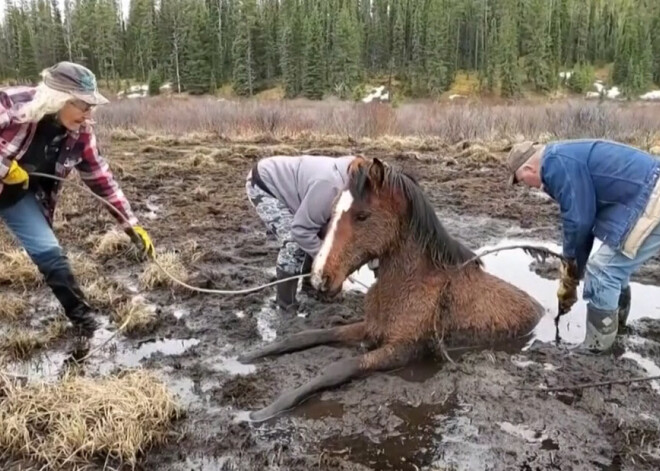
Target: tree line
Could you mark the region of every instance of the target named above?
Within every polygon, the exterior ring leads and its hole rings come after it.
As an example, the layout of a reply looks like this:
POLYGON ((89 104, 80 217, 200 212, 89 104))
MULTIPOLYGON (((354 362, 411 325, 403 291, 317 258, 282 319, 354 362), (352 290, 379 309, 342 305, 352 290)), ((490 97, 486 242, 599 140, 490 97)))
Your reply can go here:
POLYGON ((611 81, 632 96, 660 82, 660 1, 652 0, 132 0, 125 19, 116 0, 5 0, 4 20, 0 26, 0 78, 26 84, 37 80, 39 71, 59 60, 72 60, 89 66, 107 86, 120 88, 125 77, 149 83, 155 91, 164 80, 172 83, 175 90, 206 94, 230 83, 238 95, 249 96, 280 83, 287 97, 302 96, 318 100, 328 93, 345 98, 352 97, 368 77, 397 81, 408 96, 439 96, 451 86, 458 71, 467 71, 477 78, 482 90, 500 93, 506 97, 517 97, 525 88, 547 93, 561 86, 560 71, 575 71, 566 84, 580 93, 592 84, 595 67, 613 63, 611 81))

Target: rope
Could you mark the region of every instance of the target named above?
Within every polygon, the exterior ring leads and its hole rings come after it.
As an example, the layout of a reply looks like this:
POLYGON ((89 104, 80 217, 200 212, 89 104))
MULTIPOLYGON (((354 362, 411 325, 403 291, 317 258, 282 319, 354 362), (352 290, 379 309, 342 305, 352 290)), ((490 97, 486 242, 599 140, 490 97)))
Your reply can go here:
MULTIPOLYGON (((310 274, 297 275, 251 288, 236 290, 225 290, 204 288, 193 286, 179 279, 166 270, 157 259, 155 254, 150 257, 156 266, 169 278, 174 282, 179 285, 193 291, 204 293, 227 295, 236 295, 253 293, 275 285, 293 280, 303 279, 310 276, 310 274)), ((103 204, 122 220, 129 227, 135 237, 139 239, 139 235, 135 231, 130 225, 129 221, 121 212, 105 199, 95 193, 87 187, 72 181, 59 177, 38 172, 30 172, 29 175, 54 180, 68 184, 80 190, 89 194, 103 204)))

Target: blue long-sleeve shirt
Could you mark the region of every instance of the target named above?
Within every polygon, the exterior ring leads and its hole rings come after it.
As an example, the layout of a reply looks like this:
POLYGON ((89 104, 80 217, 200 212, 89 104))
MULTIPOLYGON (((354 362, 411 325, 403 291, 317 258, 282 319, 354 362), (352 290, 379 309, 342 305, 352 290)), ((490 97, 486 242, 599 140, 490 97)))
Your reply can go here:
POLYGON ((563 255, 575 259, 580 273, 582 273, 596 237, 615 249, 621 249, 626 237, 644 210, 660 173, 660 162, 648 153, 623 144, 602 140, 574 140, 548 144, 542 156, 541 177, 543 188, 560 206, 563 226, 563 255))

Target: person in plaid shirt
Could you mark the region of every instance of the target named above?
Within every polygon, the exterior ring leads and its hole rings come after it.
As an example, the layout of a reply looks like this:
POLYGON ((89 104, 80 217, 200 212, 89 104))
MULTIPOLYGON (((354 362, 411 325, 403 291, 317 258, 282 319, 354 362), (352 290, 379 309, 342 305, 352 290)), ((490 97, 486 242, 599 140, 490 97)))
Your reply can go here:
POLYGON ((61 185, 57 181, 30 176, 31 171, 66 178, 75 167, 85 184, 98 195, 106 199, 125 217, 126 221, 113 214, 137 245, 150 255, 154 254, 154 247, 146 231, 140 226, 107 163, 99 153, 94 132, 89 122, 93 108, 109 102, 98 91, 94 74, 87 68, 71 62, 61 62, 41 72, 44 80, 35 87, 13 87, 0 90, 0 218, 18 240, 37 266, 68 317, 81 335, 92 337, 98 325, 72 272, 69 262, 52 230, 53 217, 61 185))

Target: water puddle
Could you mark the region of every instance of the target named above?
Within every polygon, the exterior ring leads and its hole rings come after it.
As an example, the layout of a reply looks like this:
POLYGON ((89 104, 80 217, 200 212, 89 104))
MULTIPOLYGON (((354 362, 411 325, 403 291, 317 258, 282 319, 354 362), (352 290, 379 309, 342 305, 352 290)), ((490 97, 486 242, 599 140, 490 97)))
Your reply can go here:
MULTIPOLYGON (((483 257, 485 270, 499 277, 530 294, 545 308, 546 313, 534 330, 534 338, 544 342, 554 342, 555 337, 556 295, 558 280, 549 280, 540 276, 529 267, 535 259, 521 250, 512 250, 489 255, 483 257)), ((660 318, 660 287, 638 283, 630 283, 634 306, 630 314, 629 323, 645 317, 660 318)), ((562 341, 569 343, 578 344, 583 340, 586 330, 586 304, 581 298, 583 283, 579 289, 579 299, 571 311, 560 319, 559 328, 562 341)), ((542 246, 559 253, 562 247, 552 242, 540 242, 536 240, 506 238, 496 244, 482 247, 475 251, 479 253, 495 248, 523 244, 542 246)), ((369 286, 374 282, 373 273, 365 266, 353 274, 356 281, 369 286)), ((361 286, 347 281, 348 285, 363 290, 361 286)), ((600 242, 596 241, 594 250, 598 249, 600 242)))
MULTIPOLYGON (((629 359, 633 361, 639 365, 643 369, 644 369, 649 376, 656 376, 660 375, 660 367, 656 363, 649 359, 643 357, 639 354, 635 352, 627 351, 620 357, 624 359, 629 359)), ((656 380, 650 382, 651 386, 653 390, 660 394, 660 383, 656 380)))
POLYGON ((240 375, 248 375, 256 371, 256 365, 250 364, 242 364, 234 357, 227 357, 220 355, 213 358, 212 365, 212 369, 216 371, 223 371, 228 373, 233 376, 240 375))
POLYGON ((321 442, 321 448, 330 454, 341 455, 350 460, 375 469, 408 471, 419 470, 421 466, 431 465, 438 450, 438 427, 443 419, 451 415, 456 407, 455 397, 451 397, 445 403, 413 405, 396 403, 391 406, 392 412, 403 421, 396 431, 383 436, 375 437, 359 434, 345 436, 331 437, 321 442))
POLYGON ((313 420, 320 420, 328 418, 341 418, 344 414, 344 407, 342 403, 334 400, 326 400, 326 401, 315 398, 311 398, 303 403, 292 411, 291 415, 313 420))

